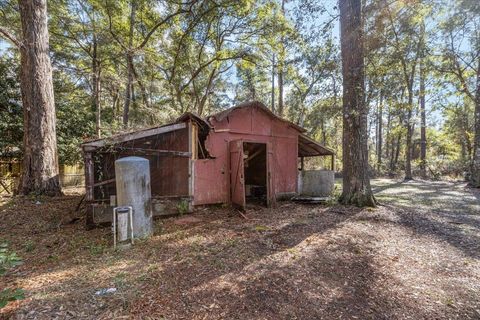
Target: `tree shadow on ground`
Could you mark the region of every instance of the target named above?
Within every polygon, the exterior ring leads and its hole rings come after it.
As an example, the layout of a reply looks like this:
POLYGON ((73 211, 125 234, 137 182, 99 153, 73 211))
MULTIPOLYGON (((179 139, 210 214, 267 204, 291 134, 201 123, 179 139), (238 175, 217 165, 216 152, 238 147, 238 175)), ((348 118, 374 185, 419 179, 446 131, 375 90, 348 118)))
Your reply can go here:
POLYGON ((480 258, 480 236, 478 232, 480 228, 480 207, 479 203, 480 193, 473 189, 469 188, 462 182, 445 182, 414 181, 390 184, 380 189, 375 189, 378 198, 382 201, 382 197, 386 197, 388 201, 383 201, 385 207, 399 217, 398 223, 414 230, 417 234, 432 236, 443 240, 462 251, 466 255, 476 259, 480 258), (391 189, 391 194, 384 194, 391 189))
MULTIPOLYGON (((323 233, 345 220, 352 215, 340 215, 321 209, 317 214, 330 216, 329 222, 314 214, 284 215, 280 217, 271 214, 266 215, 261 211, 255 215, 255 220, 246 221, 235 216, 205 216, 205 223, 193 226, 175 227, 171 230, 166 230, 158 239, 154 238, 138 244, 130 251, 112 254, 107 252, 88 261, 82 266, 78 266, 78 273, 91 272, 97 269, 99 274, 111 269, 111 273, 102 279, 94 273, 76 277, 69 276, 71 270, 61 262, 43 273, 38 272, 27 272, 29 277, 39 277, 58 274, 53 281, 49 281, 39 289, 31 293, 35 298, 22 303, 22 310, 37 310, 41 306, 49 306, 54 314, 59 312, 62 305, 73 312, 77 313, 90 304, 98 316, 107 305, 112 307, 122 301, 120 308, 124 311, 134 304, 137 288, 135 282, 141 282, 140 287, 144 287, 141 297, 150 294, 157 295, 158 291, 163 295, 155 301, 167 306, 176 301, 181 301, 184 293, 229 274, 235 274, 250 265, 255 265, 264 258, 287 249, 282 245, 275 244, 271 239, 282 241, 284 236, 288 237, 288 245, 294 246, 313 233, 323 233), (128 279, 125 286, 118 289, 126 293, 120 293, 111 299, 94 296, 94 292, 102 286, 118 286, 117 280, 119 274, 128 279), (306 220, 320 222, 308 231, 302 231, 306 220), (126 261, 123 267, 112 269, 112 263, 120 265, 122 260, 126 261), (155 269, 149 270, 150 265, 158 265, 155 269), (277 223, 285 226, 277 229, 277 223), (258 225, 263 226, 257 230, 258 225)), ((86 233, 93 237, 98 236, 98 232, 86 232, 76 229, 77 233, 86 233)), ((57 258, 59 262, 65 259, 64 253, 59 252, 57 258)))
MULTIPOLYGON (((63 317, 67 309, 77 319, 84 311, 87 317, 110 318, 135 315, 140 318, 145 316, 173 319, 313 319, 348 318, 377 319, 398 318, 400 314, 413 318, 447 318, 439 306, 438 316, 427 313, 413 298, 398 297, 396 291, 386 288, 385 283, 401 286, 379 267, 374 259, 377 252, 365 245, 370 239, 369 235, 343 233, 331 236, 348 225, 360 221, 371 221, 381 227, 384 220, 360 216, 362 211, 357 208, 338 206, 331 207, 285 205, 274 211, 262 210, 250 214, 251 220, 245 220, 228 210, 198 215, 203 221, 195 225, 175 226, 172 219, 159 223, 164 225, 163 231, 152 239, 140 242, 129 251, 117 252, 107 251, 89 260, 84 251, 77 251, 86 261, 78 271, 78 276, 55 277, 31 294, 35 297, 22 303, 20 313, 27 316, 29 311, 37 311, 31 317, 42 318, 40 310, 48 310, 45 317, 63 317), (119 292, 109 296, 95 296, 96 289, 109 286, 116 286, 119 292)), ((425 215, 406 207, 388 204, 386 208, 394 213, 397 220, 387 222, 414 230, 415 234, 433 236, 477 257, 466 242, 476 245, 480 241, 474 233, 466 235, 455 229, 459 225, 437 220, 438 215, 425 215)), ((61 251, 58 263, 51 268, 23 274, 24 278, 55 271, 59 273, 76 270, 65 264, 68 253, 61 251)), ((75 237, 85 236, 92 242, 99 233, 95 231, 87 232, 75 229, 75 237)), ((60 243, 52 246, 52 252, 62 247, 60 243)), ((478 226, 475 221, 468 221, 473 225, 478 226)))
MULTIPOLYGON (((368 251, 360 244, 348 239, 334 240, 322 236, 327 229, 311 227, 315 224, 312 220, 308 225, 290 224, 266 237, 280 248, 252 263, 243 266, 235 271, 212 278, 209 282, 186 290, 182 288, 182 296, 175 302, 185 308, 174 307, 171 297, 166 297, 167 301, 161 301, 171 308, 164 310, 166 318, 194 319, 206 316, 210 319, 313 319, 352 318, 357 317, 363 319, 390 319, 401 309, 404 314, 407 309, 412 316, 422 314, 421 308, 412 301, 398 300, 392 292, 388 292, 381 287, 386 278, 378 269, 373 259, 373 253, 368 251)), ((355 215, 348 215, 344 221, 337 223, 334 228, 338 228, 346 220, 355 215)), ((134 311, 142 311, 142 305, 134 311)))

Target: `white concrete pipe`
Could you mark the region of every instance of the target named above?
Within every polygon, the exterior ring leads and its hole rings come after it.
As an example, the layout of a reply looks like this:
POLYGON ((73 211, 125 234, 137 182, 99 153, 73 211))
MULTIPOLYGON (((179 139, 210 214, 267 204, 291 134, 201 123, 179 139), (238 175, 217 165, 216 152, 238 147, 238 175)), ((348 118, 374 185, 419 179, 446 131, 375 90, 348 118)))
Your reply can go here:
POLYGON ((328 170, 303 170, 305 171, 300 171, 298 179, 299 194, 307 196, 320 197, 326 197, 331 196, 334 190, 334 185, 335 181, 334 176, 334 171, 328 170))
POLYGON ((150 236, 153 231, 153 226, 151 196, 150 175, 149 160, 144 158, 131 156, 119 159, 115 161, 115 167, 117 206, 131 206, 133 209, 133 234, 135 238, 144 238, 150 236))

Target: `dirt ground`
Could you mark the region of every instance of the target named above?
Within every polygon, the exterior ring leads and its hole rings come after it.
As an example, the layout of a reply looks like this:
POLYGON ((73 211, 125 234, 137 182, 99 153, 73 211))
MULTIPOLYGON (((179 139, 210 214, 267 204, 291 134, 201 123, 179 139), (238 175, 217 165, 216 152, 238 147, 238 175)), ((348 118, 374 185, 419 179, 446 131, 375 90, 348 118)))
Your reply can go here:
POLYGON ((389 180, 374 180, 376 198, 383 204, 375 209, 361 209, 336 205, 299 205, 283 201, 276 210, 253 208, 247 211, 247 221, 232 209, 219 207, 200 210, 193 215, 156 220, 154 237, 135 244, 131 249, 120 251, 112 250, 112 236, 108 228, 85 231, 83 220, 71 221, 81 195, 71 191, 67 196, 56 198, 0 198, 0 241, 7 241, 25 262, 0 280, 0 287, 22 287, 26 293, 26 299, 11 303, 0 311, 0 318, 27 319, 131 319, 457 319, 480 319, 480 192, 465 187, 465 183, 416 181, 405 183, 389 180), (96 296, 97 291, 106 288, 116 288, 115 292, 96 296))

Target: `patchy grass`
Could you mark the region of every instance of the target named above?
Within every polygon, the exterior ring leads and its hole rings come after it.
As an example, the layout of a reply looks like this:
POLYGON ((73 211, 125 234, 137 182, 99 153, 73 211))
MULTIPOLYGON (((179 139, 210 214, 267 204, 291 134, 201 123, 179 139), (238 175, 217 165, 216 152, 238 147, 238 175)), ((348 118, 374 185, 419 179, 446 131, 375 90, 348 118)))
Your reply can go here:
POLYGON ((323 206, 298 205, 286 202, 275 209, 250 210, 246 221, 233 210, 223 207, 200 210, 193 215, 201 221, 178 225, 176 217, 155 221, 155 235, 147 240, 138 242, 130 249, 113 251, 110 228, 85 231, 82 220, 70 223, 78 213, 72 212, 80 199, 79 193, 57 198, 0 198, 0 239, 7 241, 25 263, 0 279, 0 287, 16 287, 25 289, 26 300, 12 302, 0 312, 0 318, 38 319, 65 318, 109 319, 114 318, 195 319, 317 319, 325 318, 392 319, 478 319, 480 315, 480 211, 478 191, 467 189, 463 183, 414 181, 406 183, 383 179, 372 182, 377 196, 382 206, 374 209, 361 209, 336 205, 323 206), (96 296, 97 290, 116 287, 116 292, 96 296))

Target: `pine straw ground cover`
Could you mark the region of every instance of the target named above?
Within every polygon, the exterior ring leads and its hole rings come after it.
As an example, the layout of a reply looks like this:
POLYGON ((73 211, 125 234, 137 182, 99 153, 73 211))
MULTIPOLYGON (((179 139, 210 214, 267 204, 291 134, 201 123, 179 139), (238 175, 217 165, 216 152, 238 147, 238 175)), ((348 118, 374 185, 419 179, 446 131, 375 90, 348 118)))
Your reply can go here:
POLYGON ((27 299, 11 303, 0 311, 0 318, 28 319, 77 318, 97 319, 126 318, 152 319, 480 319, 480 218, 479 194, 460 183, 422 182, 399 183, 391 180, 378 180, 374 182, 378 198, 384 205, 372 210, 338 206, 312 206, 283 203, 276 209, 249 209, 247 221, 229 208, 203 209, 195 213, 189 223, 178 224, 179 217, 155 221, 155 236, 139 243, 126 251, 112 251, 112 237, 108 228, 84 231, 83 220, 69 224, 80 195, 72 193, 61 198, 45 199, 17 198, 3 198, 0 207, 0 240, 6 240, 24 260, 24 264, 0 280, 0 289, 6 286, 23 287, 27 299), (94 294, 98 289, 116 287, 116 292, 100 296, 94 294))

